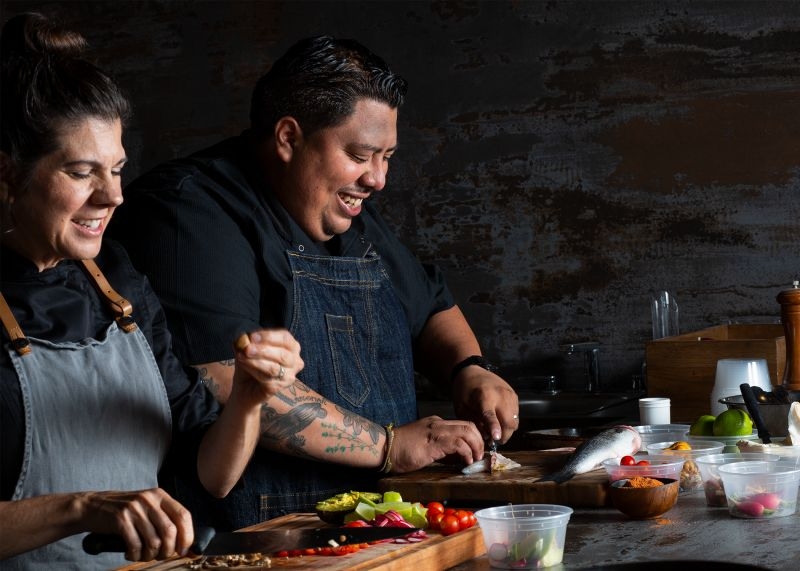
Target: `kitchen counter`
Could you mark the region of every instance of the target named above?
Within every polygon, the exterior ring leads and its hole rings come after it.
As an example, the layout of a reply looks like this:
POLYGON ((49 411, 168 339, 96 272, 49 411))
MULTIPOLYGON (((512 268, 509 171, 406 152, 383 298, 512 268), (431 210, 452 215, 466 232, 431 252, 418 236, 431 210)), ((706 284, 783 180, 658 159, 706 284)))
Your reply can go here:
MULTIPOLYGON (((704 494, 700 491, 681 494, 675 507, 659 518, 651 520, 632 520, 612 508, 590 509, 575 509, 567 528, 564 559, 561 565, 547 568, 553 571, 576 570, 596 566, 639 561, 682 560, 723 561, 754 565, 774 571, 797 571, 800 559, 800 546, 798 540, 800 529, 800 514, 780 518, 756 520, 734 518, 728 514, 727 508, 710 508, 706 506, 704 494)), ((487 556, 483 555, 451 568, 451 571, 487 571, 491 569, 487 556)), ((677 561, 674 568, 680 570, 677 561)))

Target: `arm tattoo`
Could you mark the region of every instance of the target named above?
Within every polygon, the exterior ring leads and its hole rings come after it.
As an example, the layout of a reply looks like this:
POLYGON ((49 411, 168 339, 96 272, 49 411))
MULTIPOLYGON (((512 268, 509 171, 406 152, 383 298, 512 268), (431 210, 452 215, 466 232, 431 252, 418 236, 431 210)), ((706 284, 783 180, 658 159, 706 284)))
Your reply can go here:
POLYGON ((328 422, 322 424, 321 437, 326 440, 325 454, 341 456, 349 452, 368 450, 376 458, 381 452, 376 446, 384 430, 380 425, 366 420, 324 398, 308 396, 309 388, 298 381, 291 389, 279 392, 276 396, 291 407, 290 412, 280 414, 272 407, 264 405, 261 411, 261 442, 273 449, 283 449, 298 457, 315 458, 305 450, 307 443, 301 432, 307 428, 318 419, 325 419, 328 415, 325 405, 333 405, 343 416, 343 428, 334 423, 328 422), (362 441, 359 437, 363 433, 369 436, 369 442, 362 441))
MULTIPOLYGON (((194 367, 198 372, 200 380, 214 396, 218 400, 220 400, 220 385, 215 380, 206 367, 194 367)), ((235 362, 234 360, 224 360, 219 362, 220 365, 225 366, 233 367, 235 362)))

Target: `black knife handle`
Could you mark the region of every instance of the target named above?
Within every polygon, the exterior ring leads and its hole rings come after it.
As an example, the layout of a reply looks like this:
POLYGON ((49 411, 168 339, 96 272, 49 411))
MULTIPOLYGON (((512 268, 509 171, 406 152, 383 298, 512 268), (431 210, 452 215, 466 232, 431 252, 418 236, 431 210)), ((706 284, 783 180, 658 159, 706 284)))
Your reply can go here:
POLYGON ((760 438, 765 445, 771 443, 771 436, 768 430, 761 414, 758 402, 755 397, 751 386, 747 383, 742 383, 740 386, 740 390, 747 409, 756 425, 759 438, 760 438))
MULTIPOLYGON (((85 536, 82 542, 83 549, 87 554, 96 555, 105 552, 120 552, 124 553, 128 548, 120 535, 97 533, 92 532, 85 536)), ((193 553, 199 555, 203 554, 216 533, 213 527, 200 527, 195 530, 195 538, 190 550, 193 553)))
POLYGON ((96 555, 105 552, 126 552, 126 545, 121 536, 114 534, 105 534, 92 532, 85 536, 82 542, 83 549, 87 554, 96 555))

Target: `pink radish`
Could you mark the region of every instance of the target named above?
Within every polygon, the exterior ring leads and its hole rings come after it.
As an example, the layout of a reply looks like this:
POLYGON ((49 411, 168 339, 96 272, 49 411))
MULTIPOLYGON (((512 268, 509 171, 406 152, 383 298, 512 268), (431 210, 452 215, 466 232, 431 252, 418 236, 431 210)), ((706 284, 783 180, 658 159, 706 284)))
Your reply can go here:
POLYGON ((747 501, 756 502, 762 505, 765 509, 772 510, 776 509, 780 503, 780 498, 777 494, 773 493, 768 493, 759 493, 749 497, 747 501))
POLYGON ((742 513, 749 516, 754 517, 762 517, 765 508, 761 503, 754 501, 743 501, 736 504, 736 508, 742 513))

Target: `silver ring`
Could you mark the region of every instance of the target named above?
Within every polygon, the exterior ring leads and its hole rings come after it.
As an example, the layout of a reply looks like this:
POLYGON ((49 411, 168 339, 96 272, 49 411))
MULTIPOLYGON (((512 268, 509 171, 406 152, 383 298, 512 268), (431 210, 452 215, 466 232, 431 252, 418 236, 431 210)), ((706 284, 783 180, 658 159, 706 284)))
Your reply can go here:
POLYGON ((512 417, 514 420, 518 420, 519 418, 520 417, 516 414, 513 414, 512 417))
POLYGON ((276 377, 278 380, 282 380, 285 375, 285 369, 283 365, 279 365, 279 371, 276 377))

